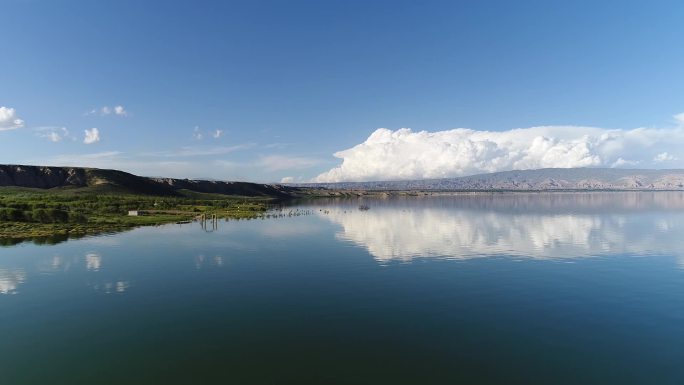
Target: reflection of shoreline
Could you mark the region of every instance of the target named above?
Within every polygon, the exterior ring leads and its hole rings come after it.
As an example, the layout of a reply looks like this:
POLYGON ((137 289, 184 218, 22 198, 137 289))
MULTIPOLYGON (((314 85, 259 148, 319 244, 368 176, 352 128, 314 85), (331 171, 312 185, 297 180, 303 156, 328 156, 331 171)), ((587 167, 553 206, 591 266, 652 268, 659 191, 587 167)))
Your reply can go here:
POLYGON ((377 196, 357 198, 322 198, 311 202, 317 205, 340 207, 341 206, 358 207, 359 201, 368 202, 371 207, 385 207, 404 208, 429 207, 445 209, 488 210, 499 212, 545 213, 556 214, 566 212, 595 214, 600 212, 614 214, 630 212, 684 210, 684 191, 619 191, 615 192, 595 191, 559 192, 452 192, 418 193, 414 196, 377 196))
POLYGON ((113 235, 133 230, 134 228, 124 228, 126 229, 110 230, 100 232, 86 233, 60 234, 56 234, 41 236, 24 237, 0 238, 0 247, 9 247, 25 243, 31 242, 36 245, 54 245, 65 242, 72 239, 79 239, 102 236, 113 235))
POLYGON ((54 245, 65 242, 69 240, 95 238, 120 234, 133 231, 140 228, 150 227, 173 226, 186 226, 186 223, 167 223, 163 224, 142 224, 134 226, 130 226, 113 228, 109 228, 97 231, 62 234, 60 233, 56 234, 26 237, 18 237, 6 238, 0 237, 0 247, 9 247, 24 243, 31 242, 36 245, 54 245))
MULTIPOLYGON (((393 260, 406 261, 421 257, 430 257, 448 259, 467 259, 485 256, 507 256, 542 259, 587 257, 597 255, 630 254, 650 255, 659 254, 681 255, 684 248, 684 233, 681 224, 684 211, 678 210, 684 201, 664 200, 658 203, 658 209, 663 210, 672 202, 676 203, 674 212, 653 212, 652 206, 638 201, 621 202, 626 210, 619 213, 587 213, 586 206, 581 213, 574 213, 568 201, 556 213, 552 210, 526 212, 523 205, 514 210, 495 211, 489 204, 490 200, 476 200, 476 205, 482 205, 483 209, 474 209, 473 200, 446 202, 440 198, 422 200, 424 204, 382 204, 371 200, 372 210, 335 209, 319 212, 320 216, 340 225, 342 229, 337 235, 338 239, 349 241, 365 248, 377 261, 384 262, 393 260), (629 207, 628 202, 634 203, 636 207, 629 207)), ((527 196, 522 202, 532 202, 527 196)))

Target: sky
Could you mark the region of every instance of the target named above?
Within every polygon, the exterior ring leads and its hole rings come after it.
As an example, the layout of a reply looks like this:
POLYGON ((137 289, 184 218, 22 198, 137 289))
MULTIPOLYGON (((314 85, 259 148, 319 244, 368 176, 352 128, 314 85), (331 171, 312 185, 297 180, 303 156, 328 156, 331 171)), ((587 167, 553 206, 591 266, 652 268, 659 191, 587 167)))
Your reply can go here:
POLYGON ((449 177, 502 170, 550 167, 684 168, 684 1, 374 1, 152 1, 0 0, 0 163, 116 168, 141 175, 269 182, 377 180, 449 177))

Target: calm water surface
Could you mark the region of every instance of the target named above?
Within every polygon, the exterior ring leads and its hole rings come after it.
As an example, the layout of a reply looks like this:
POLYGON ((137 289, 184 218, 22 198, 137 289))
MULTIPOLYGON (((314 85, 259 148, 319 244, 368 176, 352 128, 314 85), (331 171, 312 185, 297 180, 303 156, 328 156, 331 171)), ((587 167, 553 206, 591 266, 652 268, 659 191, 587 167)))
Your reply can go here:
POLYGON ((24 244, 0 249, 0 385, 45 384, 633 384, 684 384, 684 195, 680 193, 559 193, 555 194, 503 194, 362 200, 371 210, 358 211, 358 200, 318 201, 284 209, 283 213, 304 214, 264 220, 220 222, 217 231, 207 232, 197 224, 141 228, 126 233, 75 240, 51 246, 24 244))

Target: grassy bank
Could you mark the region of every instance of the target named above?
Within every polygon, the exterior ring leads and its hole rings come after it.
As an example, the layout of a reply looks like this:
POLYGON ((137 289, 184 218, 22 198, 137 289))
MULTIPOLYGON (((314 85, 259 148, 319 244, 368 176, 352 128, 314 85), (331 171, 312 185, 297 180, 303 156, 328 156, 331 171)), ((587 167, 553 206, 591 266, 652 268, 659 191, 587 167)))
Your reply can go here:
POLYGON ((138 226, 157 225, 189 220, 205 215, 215 215, 221 218, 256 218, 266 211, 272 201, 266 198, 256 198, 187 192, 181 191, 178 196, 156 196, 115 193, 96 193, 79 190, 47 190, 16 188, 0 188, 0 244, 13 244, 26 239, 31 239, 39 243, 43 241, 48 243, 57 242, 67 237, 76 237, 86 235, 120 231, 138 226), (143 214, 139 216, 128 216, 129 210, 137 210, 143 214))

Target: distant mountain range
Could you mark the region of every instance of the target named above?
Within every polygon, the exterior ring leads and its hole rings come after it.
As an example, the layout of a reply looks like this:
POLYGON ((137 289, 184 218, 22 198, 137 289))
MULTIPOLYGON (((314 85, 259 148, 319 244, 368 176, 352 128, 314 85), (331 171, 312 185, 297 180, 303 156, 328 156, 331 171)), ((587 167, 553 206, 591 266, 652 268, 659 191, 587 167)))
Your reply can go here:
POLYGON ((684 190, 684 169, 662 170, 610 169, 595 168, 545 169, 501 172, 454 178, 396 181, 283 184, 264 184, 241 182, 142 177, 116 170, 70 167, 29 166, 25 165, 0 165, 0 186, 48 189, 70 189, 87 192, 120 193, 163 195, 187 195, 188 192, 246 196, 258 196, 282 198, 315 193, 315 189, 403 191, 415 190, 438 191, 537 191, 570 190, 684 190))
POLYGON ((314 188, 363 190, 401 190, 474 191, 497 190, 507 191, 552 190, 684 190, 684 170, 680 169, 658 170, 634 169, 580 168, 550 168, 548 169, 510 171, 453 178, 398 181, 323 183, 314 183, 296 184, 296 186, 314 188))
POLYGON ((300 190, 295 187, 271 184, 262 184, 243 182, 231 182, 166 178, 153 178, 138 176, 125 172, 116 170, 70 167, 58 167, 15 165, 0 165, 0 187, 18 187, 29 188, 70 190, 99 193, 124 193, 150 195, 188 195, 187 192, 259 197, 257 196, 280 198, 290 197, 300 190))

